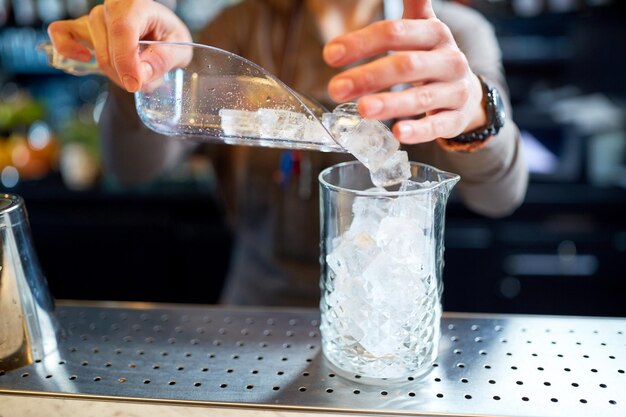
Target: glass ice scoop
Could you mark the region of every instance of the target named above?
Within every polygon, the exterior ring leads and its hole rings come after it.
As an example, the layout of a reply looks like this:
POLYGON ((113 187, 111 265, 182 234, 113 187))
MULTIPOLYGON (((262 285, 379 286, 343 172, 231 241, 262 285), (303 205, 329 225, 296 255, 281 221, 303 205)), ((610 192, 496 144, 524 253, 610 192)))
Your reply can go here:
MULTIPOLYGON (((260 66, 233 53, 201 44, 152 41, 139 41, 140 55, 155 54, 158 61, 170 63, 170 69, 160 77, 142 86, 141 90, 135 93, 136 109, 141 120, 149 128, 164 135, 191 137, 234 144, 296 149, 345 152, 344 148, 335 141, 321 122, 323 114, 329 112, 322 105, 299 94, 260 66)), ((39 48, 47 53, 50 65, 74 75, 101 73, 95 61, 84 63, 63 58, 49 43, 39 48)))

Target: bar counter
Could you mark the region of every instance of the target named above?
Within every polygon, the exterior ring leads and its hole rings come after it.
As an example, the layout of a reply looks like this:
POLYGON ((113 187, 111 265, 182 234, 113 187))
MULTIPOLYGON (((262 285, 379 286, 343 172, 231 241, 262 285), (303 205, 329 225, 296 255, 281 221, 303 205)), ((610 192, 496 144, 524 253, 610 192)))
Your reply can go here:
POLYGON ((427 375, 418 380, 408 379, 405 384, 372 386, 350 381, 335 374, 322 355, 319 328, 319 311, 310 309, 252 309, 137 303, 118 303, 65 301, 58 303, 58 316, 67 334, 59 343, 59 351, 18 370, 0 372, 0 413, 1 417, 90 415, 175 416, 290 416, 322 416, 346 414, 442 416, 626 416, 626 319, 614 318, 444 313, 438 360, 427 375))

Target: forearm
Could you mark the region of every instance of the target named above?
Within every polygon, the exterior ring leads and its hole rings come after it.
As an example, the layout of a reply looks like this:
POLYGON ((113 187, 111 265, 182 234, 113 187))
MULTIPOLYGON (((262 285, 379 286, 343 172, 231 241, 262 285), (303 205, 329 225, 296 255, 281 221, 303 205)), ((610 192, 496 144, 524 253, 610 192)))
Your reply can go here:
POLYGON ((135 108, 134 96, 111 84, 108 98, 102 112, 99 123, 102 155, 105 174, 112 176, 115 180, 124 185, 139 185, 155 179, 179 162, 185 153, 191 149, 191 145, 179 139, 160 135, 150 130, 140 121, 135 108))
POLYGON ((491 217, 501 217, 509 214, 517 208, 523 201, 526 191, 528 180, 528 171, 521 144, 519 131, 513 121, 509 120, 497 136, 493 137, 483 148, 470 153, 447 151, 432 142, 434 158, 433 163, 443 169, 460 174, 462 179, 457 186, 457 190, 465 204, 474 211, 480 214, 491 217))
POLYGON ((497 88, 503 100, 507 117, 504 127, 482 148, 470 153, 448 151, 433 143, 435 163, 448 170, 460 174, 462 178, 457 187, 458 192, 467 206, 475 212, 492 217, 499 217, 509 214, 523 202, 528 182, 528 171, 522 147, 519 130, 514 121, 502 66, 500 49, 492 26, 478 13, 454 3, 441 3, 439 7, 440 17, 449 24, 474 73, 483 77, 488 84, 497 88))

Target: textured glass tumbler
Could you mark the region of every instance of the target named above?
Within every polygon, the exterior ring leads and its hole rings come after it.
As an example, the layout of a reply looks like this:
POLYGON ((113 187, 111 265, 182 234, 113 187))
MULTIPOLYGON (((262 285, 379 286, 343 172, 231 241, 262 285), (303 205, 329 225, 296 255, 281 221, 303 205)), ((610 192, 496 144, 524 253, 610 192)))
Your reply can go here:
POLYGON ((323 352, 339 375, 365 383, 398 383, 424 374, 436 358, 440 333, 444 221, 447 199, 459 176, 423 164, 411 163, 412 177, 396 191, 373 188, 368 169, 356 161, 339 164, 326 169, 320 175, 321 255, 321 328, 323 352))

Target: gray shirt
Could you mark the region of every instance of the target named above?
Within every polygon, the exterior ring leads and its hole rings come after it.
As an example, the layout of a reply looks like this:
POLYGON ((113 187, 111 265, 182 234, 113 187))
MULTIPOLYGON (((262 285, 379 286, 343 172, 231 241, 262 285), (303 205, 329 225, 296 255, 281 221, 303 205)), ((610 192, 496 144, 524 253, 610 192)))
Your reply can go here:
MULTIPOLYGON (((214 145, 209 149, 218 173, 220 191, 237 233, 236 247, 222 302, 234 304, 308 306, 317 305, 319 297, 319 225, 317 175, 326 167, 350 158, 344 154, 302 153, 301 175, 281 187, 275 179, 282 150, 221 145, 214 145)), ((446 151, 435 142, 404 147, 412 160, 427 163, 462 176, 456 190, 467 207, 485 216, 496 217, 509 214, 523 201, 528 179, 527 169, 523 156, 518 129, 512 119, 499 48, 492 27, 478 12, 454 3, 436 2, 437 17, 449 26, 457 43, 466 56, 473 71, 498 87, 503 97, 509 118, 504 128, 481 149, 470 153, 446 151)), ((315 21, 305 7, 297 8, 294 1, 284 0, 249 0, 226 10, 201 33, 200 42, 231 51, 247 58, 267 69, 296 90, 303 92, 332 107, 326 91, 328 80, 338 71, 325 65, 321 59, 323 44, 315 21)), ((122 184, 140 184, 155 178, 178 163, 193 146, 181 139, 164 137, 149 130, 137 119, 132 95, 113 86, 100 120, 104 169, 122 184)))

